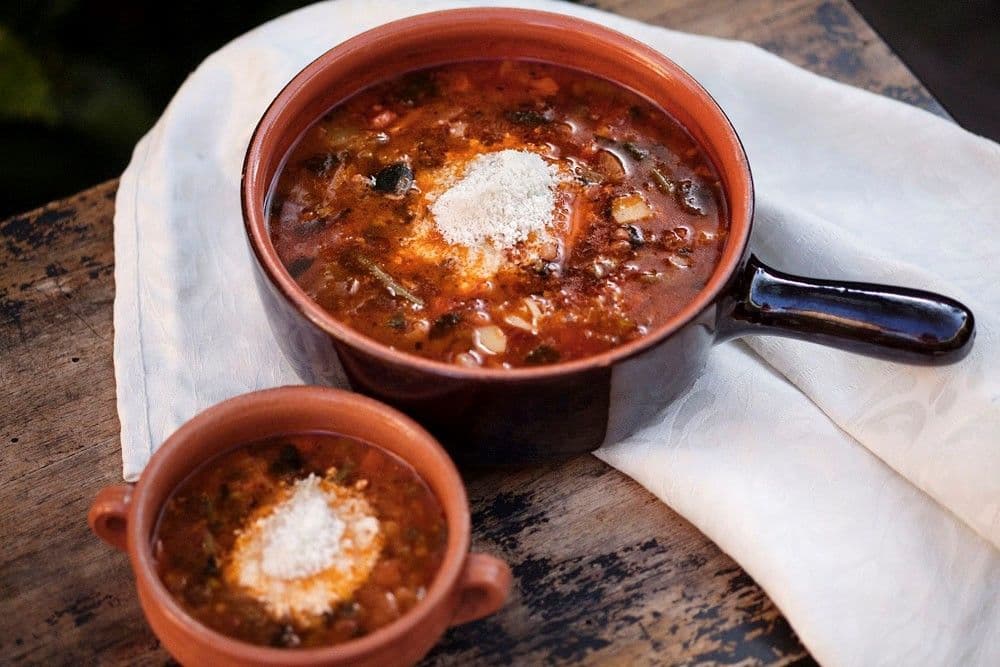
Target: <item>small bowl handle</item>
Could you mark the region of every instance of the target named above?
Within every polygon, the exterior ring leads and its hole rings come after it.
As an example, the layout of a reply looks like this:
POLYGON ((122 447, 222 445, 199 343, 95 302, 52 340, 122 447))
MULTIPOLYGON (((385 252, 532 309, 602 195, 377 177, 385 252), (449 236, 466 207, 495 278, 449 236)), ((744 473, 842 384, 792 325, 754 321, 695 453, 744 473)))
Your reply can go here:
POLYGON ((512 582, 512 576, 509 566, 503 561, 487 554, 471 553, 467 559, 458 584, 460 595, 459 602, 451 622, 452 627, 483 618, 499 610, 508 598, 512 582))
POLYGON ((127 517, 133 486, 126 484, 106 487, 99 492, 93 502, 88 513, 88 523, 93 533, 118 550, 126 551, 127 547, 126 531, 127 517))

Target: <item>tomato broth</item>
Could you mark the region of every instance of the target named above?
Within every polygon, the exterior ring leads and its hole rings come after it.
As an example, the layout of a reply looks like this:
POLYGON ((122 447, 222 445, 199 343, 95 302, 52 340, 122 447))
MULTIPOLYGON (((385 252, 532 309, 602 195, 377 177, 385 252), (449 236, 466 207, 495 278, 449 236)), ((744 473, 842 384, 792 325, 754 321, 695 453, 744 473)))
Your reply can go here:
POLYGON ((169 592, 194 619, 225 635, 256 644, 290 648, 334 645, 367 634, 399 618, 422 599, 443 560, 448 534, 442 508, 431 490, 408 464, 380 447, 323 432, 268 439, 231 450, 205 464, 175 490, 162 511, 153 542, 158 574, 169 592))
POLYGON ((268 204, 270 236, 287 270, 311 298, 348 327, 399 351, 470 367, 511 368, 554 363, 598 354, 636 339, 669 320, 705 286, 720 258, 729 226, 719 175, 706 153, 675 119, 645 99, 605 80, 559 66, 525 61, 472 61, 430 68, 377 84, 340 103, 303 134, 278 175, 268 204))

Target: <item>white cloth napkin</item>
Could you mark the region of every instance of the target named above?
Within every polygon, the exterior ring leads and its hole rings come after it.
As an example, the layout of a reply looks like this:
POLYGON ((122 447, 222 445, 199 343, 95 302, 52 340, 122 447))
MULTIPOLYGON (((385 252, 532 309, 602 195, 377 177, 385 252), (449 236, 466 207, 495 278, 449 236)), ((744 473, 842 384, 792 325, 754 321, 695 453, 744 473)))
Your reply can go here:
MULTIPOLYGON (((813 276, 879 281, 941 291, 967 302, 977 315, 979 335, 972 355, 956 367, 929 369, 880 362, 804 343, 764 337, 718 346, 698 384, 644 431, 597 454, 643 484, 729 552, 766 589, 819 661, 833 665, 1000 665, 1000 549, 1000 282, 1000 147, 928 113, 809 74, 749 44, 676 33, 582 7, 552 2, 505 2, 573 14, 618 29, 664 52, 700 80, 729 114, 748 149, 758 192, 755 245, 776 267, 813 276)), ((257 299, 243 236, 238 192, 241 162, 253 127, 274 95, 303 65, 345 38, 391 19, 435 9, 486 3, 344 0, 307 7, 260 27, 212 54, 186 81, 152 131, 138 144, 118 190, 115 219, 115 360, 125 479, 136 479, 154 448, 185 420, 215 402, 246 391, 300 381, 280 355, 257 299)))

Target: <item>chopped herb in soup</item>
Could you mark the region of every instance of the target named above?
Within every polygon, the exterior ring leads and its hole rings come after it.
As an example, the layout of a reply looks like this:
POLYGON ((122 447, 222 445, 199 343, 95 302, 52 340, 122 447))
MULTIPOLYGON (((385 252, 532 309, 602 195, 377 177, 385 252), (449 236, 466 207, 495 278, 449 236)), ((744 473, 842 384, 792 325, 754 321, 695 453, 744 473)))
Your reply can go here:
POLYGON ((191 616, 220 633, 255 644, 293 648, 332 645, 370 633, 400 617, 422 599, 443 558, 447 537, 445 520, 437 499, 409 465, 381 448, 331 434, 306 434, 267 440, 234 449, 210 461, 186 480, 166 503, 156 530, 154 549, 159 574, 166 588, 191 616))
POLYGON ((523 61, 476 61, 436 67, 375 85, 342 102, 304 133, 278 176, 269 204, 271 238, 291 275, 313 299, 344 324, 397 350, 463 366, 507 368, 549 364, 598 354, 638 338, 677 314, 705 285, 720 258, 728 223, 718 174, 705 152, 675 120, 645 99, 604 80, 562 67, 523 61))

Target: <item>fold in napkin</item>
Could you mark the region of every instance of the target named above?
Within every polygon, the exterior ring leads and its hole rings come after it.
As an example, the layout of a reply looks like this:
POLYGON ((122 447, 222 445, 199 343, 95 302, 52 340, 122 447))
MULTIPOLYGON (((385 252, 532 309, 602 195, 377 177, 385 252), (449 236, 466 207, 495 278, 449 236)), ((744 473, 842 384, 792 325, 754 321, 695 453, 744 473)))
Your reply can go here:
MULTIPOLYGON (((933 369, 890 364, 795 341, 760 337, 717 347, 701 380, 648 428, 597 453, 678 510, 743 565, 783 610, 807 647, 822 662, 833 665, 914 664, 1000 664, 1000 298, 997 270, 1000 265, 1000 147, 925 112, 809 74, 749 44, 676 33, 585 8, 555 2, 510 3, 570 13, 610 26, 661 50, 700 80, 729 114, 747 147, 759 196, 754 246, 778 268, 808 275, 885 282, 941 291, 965 301, 977 315, 979 335, 972 355, 957 366, 933 369)), ((240 218, 239 182, 242 159, 252 130, 271 99, 298 70, 332 45, 383 22, 416 13, 473 3, 404 1, 386 4, 346 0, 311 6, 259 27, 210 56, 186 81, 152 131, 139 143, 122 179, 116 202, 115 360, 125 479, 135 480, 155 447, 194 413, 220 400, 250 390, 300 381, 278 352, 256 296, 240 218)))

